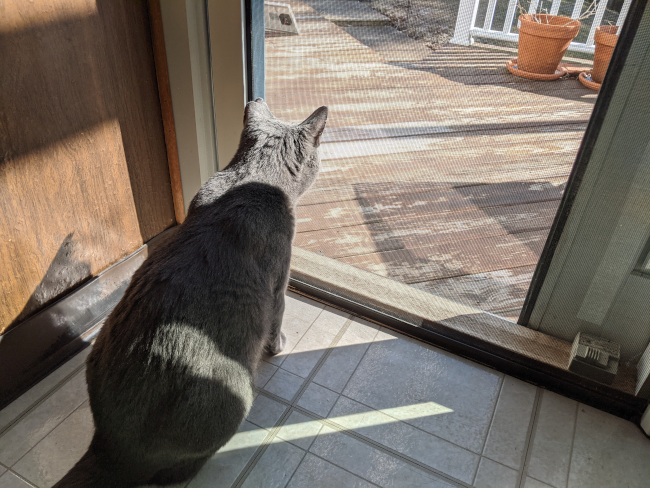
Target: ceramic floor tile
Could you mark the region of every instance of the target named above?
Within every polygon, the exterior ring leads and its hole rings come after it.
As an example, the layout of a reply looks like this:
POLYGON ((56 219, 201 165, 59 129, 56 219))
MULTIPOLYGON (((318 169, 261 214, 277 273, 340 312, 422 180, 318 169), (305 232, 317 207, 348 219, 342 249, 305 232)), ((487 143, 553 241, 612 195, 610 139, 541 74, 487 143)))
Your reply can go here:
POLYGON ((371 488, 376 486, 342 469, 311 454, 307 454, 286 488, 371 488))
POLYGON ((304 378, 298 376, 283 370, 279 369, 268 382, 264 389, 265 390, 278 396, 288 401, 292 400, 304 382, 304 378))
MULTIPOLYGON (((285 313, 282 325, 282 330, 288 340, 284 350, 280 353, 274 356, 264 356, 266 361, 275 365, 280 366, 309 329, 316 318, 309 314, 299 316, 285 313)), ((323 309, 318 309, 319 315, 323 309)))
POLYGON ((4 466, 0 466, 0 478, 7 470, 4 466))
POLYGON ((90 444, 94 431, 94 426, 89 405, 87 401, 67 418, 42 440, 19 461, 14 465, 13 470, 28 480, 41 488, 48 488, 52 486, 66 474, 83 455, 90 444))
POLYGON ((477 488, 517 488, 519 472, 483 457, 480 464, 473 486, 477 488))
POLYGON ((277 371, 278 367, 269 363, 265 361, 260 361, 257 369, 255 382, 255 386, 259 388, 263 388, 268 382, 275 372, 277 371))
POLYGON ((523 488, 553 488, 551 486, 529 477, 526 477, 525 483, 523 488))
POLYGON ((362 478, 384 488, 452 488, 449 484, 402 461, 343 433, 324 426, 320 434, 310 448, 310 452, 362 478))
POLYGON ((244 420, 237 433, 219 452, 212 457, 189 484, 187 488, 201 488, 230 487, 253 456, 256 451, 268 435, 268 432, 244 420))
POLYGON ((484 450, 482 455, 516 470, 521 468, 525 451, 528 430, 531 422, 536 393, 536 387, 506 375, 500 394, 484 450))
POLYGON ((481 453, 495 406, 503 375, 487 368, 413 340, 408 340, 386 331, 380 331, 343 392, 346 396, 377 409, 393 408, 394 415, 410 424, 476 453, 481 453), (417 404, 423 406, 422 415, 410 415, 417 404), (431 414, 423 415, 428 408, 431 414))
POLYGON ((282 415, 288 407, 278 402, 263 395, 258 395, 255 400, 246 420, 260 427, 268 430, 274 427, 282 415))
POLYGON ((630 422, 588 406, 579 404, 569 479, 569 487, 574 488, 606 488, 613 487, 640 488, 650 486, 650 439, 644 436, 638 427, 630 422))
POLYGON ((0 488, 33 488, 30 484, 21 479, 13 473, 9 471, 4 474, 5 475, 0 476, 0 488))
POLYGON ((334 309, 325 308, 308 330, 302 337, 282 364, 282 368, 304 378, 308 376, 326 351, 342 327, 347 322, 349 315, 334 309))
POLYGON ((336 402, 339 395, 332 391, 315 384, 311 383, 303 393, 297 405, 321 416, 322 417, 326 417, 336 402))
POLYGON ((0 462, 8 466, 12 465, 17 461, 87 399, 87 393, 85 379, 85 371, 82 370, 31 412, 8 430, 0 438, 0 462))
POLYGON ((471 483, 479 463, 479 456, 454 444, 418 429, 382 412, 374 410, 344 397, 340 397, 337 403, 330 413, 328 418, 343 428, 356 432, 385 446, 441 472, 467 483, 471 483))
POLYGON ((285 299, 285 314, 297 316, 313 322, 317 318, 321 311, 325 307, 324 304, 314 301, 292 292, 287 292, 285 299))
POLYGON ((10 404, 0 411, 0 433, 12 422, 25 411, 38 401, 53 388, 62 381, 76 369, 83 365, 87 356, 91 350, 90 345, 74 356, 10 404))
POLYGON ((313 441, 321 430, 322 426, 321 422, 312 419, 297 411, 293 411, 287 420, 278 432, 277 436, 282 439, 291 443, 305 450, 308 450, 313 441))
POLYGON ((542 392, 540 408, 528 465, 528 474, 536 479, 558 488, 566 488, 567 478, 575 423, 577 402, 544 389, 542 392))
POLYGON ((359 319, 354 319, 314 378, 314 382, 340 393, 346 385, 369 346, 376 336, 378 331, 378 326, 359 319))
POLYGON ((343 326, 351 317, 349 313, 337 309, 329 306, 326 306, 321 313, 313 323, 312 328, 322 331, 331 335, 335 335, 340 331, 343 326))
POLYGON ((242 485, 242 488, 278 488, 285 487, 291 477, 301 462, 305 454, 305 451, 281 439, 275 438, 258 461, 253 469, 248 475, 242 485))

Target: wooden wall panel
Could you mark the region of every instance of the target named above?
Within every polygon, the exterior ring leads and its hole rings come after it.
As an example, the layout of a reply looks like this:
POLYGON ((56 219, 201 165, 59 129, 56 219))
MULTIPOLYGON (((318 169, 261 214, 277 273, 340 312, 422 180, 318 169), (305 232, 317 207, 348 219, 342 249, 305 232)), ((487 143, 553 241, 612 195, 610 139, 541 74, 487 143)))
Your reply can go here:
POLYGON ((125 256, 175 222, 151 42, 146 1, 10 0, 0 3, 0 207, 0 332, 5 331, 48 303, 125 256))

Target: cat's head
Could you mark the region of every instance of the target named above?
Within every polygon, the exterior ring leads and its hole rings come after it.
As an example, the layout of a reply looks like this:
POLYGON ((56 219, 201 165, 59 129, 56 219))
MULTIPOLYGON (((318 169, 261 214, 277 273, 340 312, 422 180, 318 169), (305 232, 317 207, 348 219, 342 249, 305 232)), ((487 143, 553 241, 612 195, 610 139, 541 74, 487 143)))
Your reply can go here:
POLYGON ((259 98, 246 105, 244 117, 244 127, 237 158, 247 166, 246 170, 255 180, 265 182, 280 187, 295 204, 300 196, 310 187, 317 177, 320 165, 318 150, 321 136, 325 127, 328 111, 327 107, 320 107, 300 124, 290 124, 277 119, 271 112, 263 99, 259 98))

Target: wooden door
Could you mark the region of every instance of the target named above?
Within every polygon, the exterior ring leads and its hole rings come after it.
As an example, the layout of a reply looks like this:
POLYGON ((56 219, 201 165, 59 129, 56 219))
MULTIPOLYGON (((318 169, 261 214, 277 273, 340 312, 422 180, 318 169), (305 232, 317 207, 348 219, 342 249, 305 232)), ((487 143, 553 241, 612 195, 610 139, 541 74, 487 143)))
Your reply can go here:
POLYGON ((128 254, 175 222, 169 174, 146 1, 125 0, 7 0, 0 4, 0 334, 6 331, 128 254))

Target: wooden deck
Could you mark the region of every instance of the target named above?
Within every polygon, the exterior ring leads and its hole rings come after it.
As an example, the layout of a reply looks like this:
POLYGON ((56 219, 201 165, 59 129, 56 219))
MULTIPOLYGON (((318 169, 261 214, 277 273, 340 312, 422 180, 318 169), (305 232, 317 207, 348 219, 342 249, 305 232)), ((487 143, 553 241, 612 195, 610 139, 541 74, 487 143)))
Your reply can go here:
POLYGON ((314 187, 304 196, 298 211, 297 246, 374 272, 451 299, 516 320, 597 96, 574 79, 551 82, 532 82, 509 75, 504 64, 514 54, 475 47, 448 46, 435 52, 415 46, 413 41, 389 27, 341 27, 325 19, 321 13, 300 2, 292 0, 301 36, 268 38, 266 45, 266 94, 268 104, 277 117, 298 122, 320 105, 329 105, 330 114, 322 148, 322 171, 314 187))

